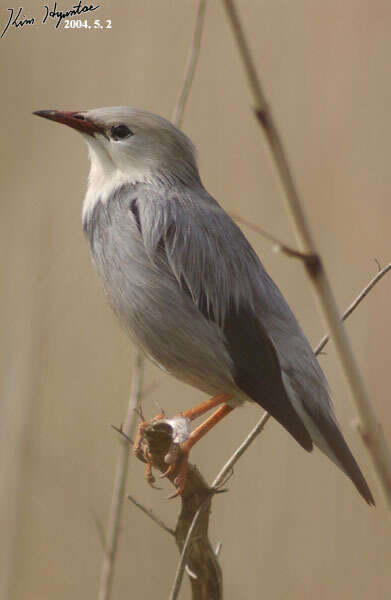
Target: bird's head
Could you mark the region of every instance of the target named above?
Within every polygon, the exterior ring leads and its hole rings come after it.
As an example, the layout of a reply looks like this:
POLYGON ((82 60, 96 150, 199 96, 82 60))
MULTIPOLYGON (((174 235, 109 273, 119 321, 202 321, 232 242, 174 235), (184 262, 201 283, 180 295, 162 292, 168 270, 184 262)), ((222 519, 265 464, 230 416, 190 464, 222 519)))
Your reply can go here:
POLYGON ((127 107, 110 107, 71 112, 50 110, 37 111, 33 114, 67 125, 80 132, 88 143, 91 165, 89 184, 89 195, 99 194, 103 201, 112 191, 113 186, 124 183, 153 182, 169 184, 178 181, 186 184, 199 180, 194 147, 189 138, 166 119, 143 110, 127 107))

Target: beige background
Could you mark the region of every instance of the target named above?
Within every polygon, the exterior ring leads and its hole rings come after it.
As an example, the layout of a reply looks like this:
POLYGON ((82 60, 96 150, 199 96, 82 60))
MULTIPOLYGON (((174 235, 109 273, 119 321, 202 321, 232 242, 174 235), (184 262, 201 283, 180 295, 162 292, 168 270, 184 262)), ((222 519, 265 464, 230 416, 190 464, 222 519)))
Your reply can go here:
MULTIPOLYGON (((134 104, 170 118, 182 81, 196 10, 196 0, 137 0, 106 3, 88 18, 112 19, 112 30, 55 30, 53 23, 9 31, 1 41, 1 135, 2 139, 0 227, 1 287, 0 445, 1 600, 96 598, 102 552, 95 521, 106 522, 119 443, 109 424, 120 424, 127 404, 132 349, 108 309, 81 232, 80 215, 88 168, 87 152, 82 140, 69 129, 30 116, 36 109, 79 109, 109 105, 134 104)), ((376 271, 375 257, 383 264, 390 260, 390 55, 391 5, 387 0, 303 1, 241 0, 237 1, 317 239, 342 309, 376 271)), ((234 471, 229 493, 215 499, 210 529, 215 542, 221 541, 226 599, 251 598, 318 600, 385 600, 390 597, 391 528, 383 497, 366 452, 351 425, 355 415, 332 345, 321 361, 332 389, 338 418, 376 496, 377 509, 368 509, 347 478, 317 451, 309 456, 273 421, 234 471)), ((293 238, 273 168, 249 108, 250 98, 221 3, 209 2, 201 56, 183 127, 198 146, 203 182, 228 211, 234 211, 292 244, 293 238)), ((126 503, 113 598, 167 598, 178 555, 172 541, 141 513, 126 503)), ((348 331, 387 438, 391 441, 389 375, 391 279, 382 282, 349 321, 348 331)), ((316 343, 325 330, 300 263, 273 252, 269 243, 243 228, 299 318, 312 343, 316 343)), ((210 480, 261 413, 256 407, 245 407, 225 422, 193 452, 196 462, 210 480)), ((203 394, 178 383, 148 364, 144 385, 158 384, 143 402, 148 417, 156 413, 154 398, 171 414, 200 401, 203 394)), ((142 464, 131 460, 127 489, 174 524, 180 501, 167 501, 168 486, 160 493, 145 485, 142 464)), ((23 12, 40 20, 43 6, 34 0, 23 12)), ((8 4, 2 0, 0 22, 5 25, 8 4)), ((181 597, 189 597, 187 582, 181 597)))

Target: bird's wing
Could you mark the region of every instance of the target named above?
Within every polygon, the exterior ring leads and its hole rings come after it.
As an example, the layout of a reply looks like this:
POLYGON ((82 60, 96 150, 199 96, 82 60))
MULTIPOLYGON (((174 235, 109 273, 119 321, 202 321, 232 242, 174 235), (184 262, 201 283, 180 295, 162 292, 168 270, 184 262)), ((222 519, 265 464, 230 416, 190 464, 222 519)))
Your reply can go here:
POLYGON ((238 387, 250 398, 259 404, 287 429, 296 440, 309 452, 312 448, 312 440, 301 419, 292 405, 282 379, 282 372, 275 346, 262 319, 262 305, 267 299, 266 288, 262 299, 257 291, 257 278, 266 276, 264 284, 270 281, 255 254, 239 229, 213 199, 204 192, 194 198, 173 195, 163 198, 143 199, 138 206, 137 219, 141 226, 144 243, 151 260, 164 253, 169 268, 183 292, 188 295, 206 319, 214 321, 221 330, 234 367, 233 377, 238 387))

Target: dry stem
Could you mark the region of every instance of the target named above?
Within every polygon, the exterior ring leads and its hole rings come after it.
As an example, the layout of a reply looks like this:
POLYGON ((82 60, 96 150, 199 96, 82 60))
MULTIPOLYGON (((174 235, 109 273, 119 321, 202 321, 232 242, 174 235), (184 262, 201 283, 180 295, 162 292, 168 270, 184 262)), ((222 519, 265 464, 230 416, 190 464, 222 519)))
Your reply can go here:
POLYGON ((178 127, 182 125, 184 110, 186 105, 193 80, 199 56, 202 32, 206 7, 206 0, 200 0, 199 2, 195 26, 192 43, 187 63, 183 85, 172 118, 174 124, 178 127))
POLYGON ((115 561, 117 549, 124 496, 124 488, 126 480, 128 462, 129 460, 129 450, 126 438, 131 436, 135 427, 137 412, 140 398, 142 371, 142 360, 141 355, 137 353, 134 360, 130 397, 125 421, 122 430, 124 436, 121 440, 121 448, 117 464, 114 484, 111 504, 109 514, 101 574, 101 578, 99 590, 99 600, 107 600, 110 596, 113 579, 115 561))
MULTIPOLYGON (((185 567, 188 567, 193 600, 222 600, 222 575, 216 554, 208 538, 208 529, 211 503, 214 489, 209 487, 199 471, 194 465, 189 465, 185 489, 181 497, 182 506, 174 534, 181 556, 171 594, 169 600, 176 598, 180 588, 185 567), (188 544, 191 537, 193 544, 188 544)), ((144 456, 148 455, 154 467, 161 472, 167 471, 167 464, 165 458, 175 436, 173 428, 175 421, 175 417, 168 422, 164 420, 153 422, 145 429, 143 440, 144 456)), ((138 502, 132 501, 152 518, 150 512, 138 502)), ((173 483, 175 478, 175 474, 170 474, 169 479, 173 483)), ((161 520, 154 516, 153 521, 157 520, 162 528, 161 520)))
POLYGON ((391 455, 365 386, 348 337, 339 317, 336 301, 302 206, 283 144, 269 107, 268 107, 254 61, 233 0, 222 0, 226 10, 238 47, 255 103, 255 114, 265 134, 284 192, 287 210, 291 217, 300 249, 306 256, 303 262, 313 286, 319 304, 336 347, 344 374, 346 378, 356 405, 360 419, 359 431, 368 449, 381 482, 388 504, 391 510, 391 455))

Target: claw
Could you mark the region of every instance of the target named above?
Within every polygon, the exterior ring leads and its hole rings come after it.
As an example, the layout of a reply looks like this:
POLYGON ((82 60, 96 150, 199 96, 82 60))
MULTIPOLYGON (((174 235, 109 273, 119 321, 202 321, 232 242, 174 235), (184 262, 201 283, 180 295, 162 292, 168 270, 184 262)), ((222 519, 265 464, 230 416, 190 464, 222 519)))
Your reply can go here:
POLYGON ((173 499, 179 496, 181 492, 178 490, 171 495, 166 498, 168 499, 173 499))
MULTIPOLYGON (((144 456, 143 445, 143 439, 145 430, 151 422, 153 423, 162 419, 164 415, 157 415, 150 421, 143 421, 139 426, 133 445, 133 451, 136 456, 140 460, 144 462, 148 462, 144 456)), ((135 408, 136 412, 139 410, 135 408)))
POLYGON ((169 466, 166 471, 158 476, 160 480, 167 477, 174 471, 175 467, 175 463, 170 465, 169 466))
POLYGON ((151 462, 147 462, 146 464, 145 471, 145 477, 147 481, 148 484, 154 489, 163 489, 159 487, 155 485, 154 486, 155 480, 156 481, 152 471, 152 466, 151 462))
POLYGON ((168 498, 172 499, 182 494, 184 490, 186 482, 189 454, 189 450, 184 443, 183 448, 181 444, 182 453, 178 467, 178 474, 175 479, 174 484, 177 489, 175 493, 168 498))

